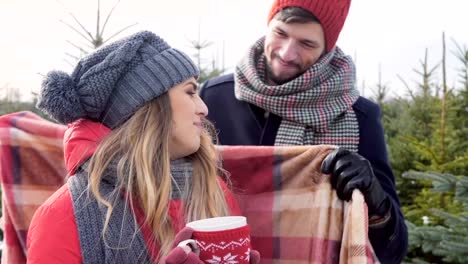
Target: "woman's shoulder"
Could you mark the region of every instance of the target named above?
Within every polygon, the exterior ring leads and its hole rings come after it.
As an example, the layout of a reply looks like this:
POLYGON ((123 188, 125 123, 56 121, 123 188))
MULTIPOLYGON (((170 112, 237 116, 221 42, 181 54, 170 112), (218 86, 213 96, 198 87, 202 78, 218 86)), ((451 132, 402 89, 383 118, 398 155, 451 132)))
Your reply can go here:
POLYGON ((27 236, 28 258, 28 263, 70 263, 81 262, 81 258, 78 234, 77 229, 70 192, 67 184, 65 184, 46 200, 36 211, 31 221, 27 236))
POLYGON ((30 231, 35 228, 38 223, 46 225, 54 225, 57 221, 62 222, 69 218, 74 219, 73 207, 69 188, 67 183, 62 186, 46 200, 36 211, 31 222, 30 231))

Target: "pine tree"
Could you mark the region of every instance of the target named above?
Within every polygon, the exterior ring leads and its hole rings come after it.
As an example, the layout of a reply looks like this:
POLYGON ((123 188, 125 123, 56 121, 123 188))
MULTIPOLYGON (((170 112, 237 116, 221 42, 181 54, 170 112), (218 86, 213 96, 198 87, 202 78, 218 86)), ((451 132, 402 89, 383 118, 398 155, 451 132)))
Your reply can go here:
POLYGON ((205 40, 201 40, 201 23, 199 20, 198 29, 198 38, 195 40, 189 40, 191 47, 195 52, 194 56, 198 67, 200 71, 200 75, 198 77, 198 83, 204 83, 205 81, 220 75, 224 73, 224 68, 218 68, 216 60, 213 58, 210 66, 206 67, 204 61, 204 56, 202 56, 202 51, 211 46, 213 42, 205 40))
POLYGON ((466 176, 453 176, 457 175, 467 175, 468 167, 468 133, 467 123, 468 117, 467 96, 468 50, 464 47, 459 46, 455 55, 462 64, 460 68, 460 79, 461 88, 447 85, 445 73, 445 48, 442 52, 441 67, 427 65, 427 52, 419 70, 414 70, 421 78, 417 89, 413 90, 403 81, 409 92, 410 98, 399 98, 385 102, 386 110, 383 118, 390 158, 396 177, 397 188, 402 204, 402 208, 410 233, 410 248, 407 259, 412 263, 465 263, 467 250, 464 246, 467 241, 462 239, 467 234, 462 225, 467 225, 466 184, 466 176), (441 74, 442 83, 435 83, 436 74, 441 74), (401 173, 412 170, 420 171, 425 173, 401 173), (449 245, 458 248, 449 252, 449 245), (466 191, 459 191, 455 188, 466 191))
POLYGON ((465 152, 468 148, 468 47, 460 45, 454 41, 456 49, 453 53, 460 65, 458 70, 459 74, 458 82, 459 86, 457 87, 458 95, 452 101, 453 107, 455 110, 455 115, 452 117, 453 119, 454 128, 457 132, 455 136, 459 138, 459 144, 452 146, 455 151, 460 152, 465 152))
POLYGON ((424 260, 417 256, 413 256, 409 255, 409 263, 428 263, 423 261, 454 263, 468 263, 468 176, 457 176, 447 173, 425 172, 407 172, 402 176, 408 179, 430 181, 432 184, 431 192, 436 193, 442 196, 453 198, 453 204, 458 210, 452 213, 446 211, 449 210, 454 211, 454 208, 440 209, 430 209, 425 223, 419 225, 409 222, 407 222, 411 252, 418 252, 429 253, 424 260))
MULTIPOLYGON (((65 54, 74 60, 70 62, 66 60, 70 65, 74 67, 76 63, 81 57, 98 48, 118 35, 131 27, 135 26, 137 23, 132 24, 125 27, 112 34, 111 36, 105 38, 104 33, 107 25, 113 13, 120 2, 120 0, 117 0, 116 2, 109 12, 105 19, 103 24, 101 26, 101 1, 97 0, 97 4, 96 27, 95 32, 93 33, 83 25, 74 13, 68 10, 68 13, 78 27, 74 26, 67 22, 60 20, 60 22, 64 24, 81 37, 81 39, 86 42, 78 44, 76 42, 68 41, 67 42, 78 50, 80 54, 79 55, 75 55, 68 53, 65 54)), ((63 7, 66 8, 62 3, 63 7)))

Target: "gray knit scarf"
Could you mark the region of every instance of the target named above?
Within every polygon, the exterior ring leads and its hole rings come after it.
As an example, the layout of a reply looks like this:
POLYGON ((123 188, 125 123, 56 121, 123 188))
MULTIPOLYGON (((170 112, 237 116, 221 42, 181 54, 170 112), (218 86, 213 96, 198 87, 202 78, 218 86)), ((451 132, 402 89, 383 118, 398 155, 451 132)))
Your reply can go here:
POLYGON ((266 80, 266 60, 264 54, 264 36, 249 49, 247 54, 235 68, 235 95, 238 100, 245 101, 283 118, 275 140, 275 145, 307 145, 328 144, 341 146, 353 151, 358 151, 359 135, 359 129, 357 119, 352 106, 359 97, 359 93, 355 86, 355 66, 350 57, 345 55, 338 47, 328 53, 300 76, 282 85, 269 85, 266 80))
MULTIPOLYGON (((144 238, 136 221, 135 216, 124 199, 121 192, 116 190, 116 164, 113 163, 107 168, 100 187, 101 193, 108 201, 113 201, 114 208, 107 229, 105 242, 103 239, 102 234, 107 208, 98 202, 89 191, 87 164, 85 164, 77 174, 69 178, 68 183, 72 199, 74 212, 78 230, 81 252, 83 263, 153 263, 144 238)), ((171 172, 174 179, 172 187, 172 199, 182 198, 186 190, 187 183, 191 181, 192 173, 192 168, 191 163, 185 160, 179 160, 171 162, 171 172)))

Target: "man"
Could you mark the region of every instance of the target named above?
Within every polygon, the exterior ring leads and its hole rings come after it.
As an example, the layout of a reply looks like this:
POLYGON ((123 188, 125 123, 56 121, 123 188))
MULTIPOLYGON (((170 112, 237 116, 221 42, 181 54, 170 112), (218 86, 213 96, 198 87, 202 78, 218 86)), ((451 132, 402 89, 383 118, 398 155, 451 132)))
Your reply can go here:
POLYGON ((394 177, 388 159, 378 105, 360 96, 356 88, 355 67, 351 58, 347 56, 335 45, 347 15, 351 0, 275 0, 269 14, 267 34, 256 42, 236 67, 234 75, 226 75, 207 81, 201 90, 201 95, 210 110, 208 117, 219 131, 219 144, 230 145, 298 145, 329 144, 341 146, 326 158, 322 165, 322 172, 332 174, 332 185, 341 199, 349 200, 354 189, 359 189, 364 195, 368 207, 370 240, 381 263, 400 263, 407 252, 407 231, 395 188, 394 177))

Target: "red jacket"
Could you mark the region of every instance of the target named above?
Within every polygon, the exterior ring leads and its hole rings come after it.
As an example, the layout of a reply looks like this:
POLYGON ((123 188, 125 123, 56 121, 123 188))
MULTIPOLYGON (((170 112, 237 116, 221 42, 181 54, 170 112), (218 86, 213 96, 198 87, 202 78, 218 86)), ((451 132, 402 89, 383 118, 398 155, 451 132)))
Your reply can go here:
MULTIPOLYGON (((70 192, 67 183, 58 190, 43 204, 38 208, 33 217, 29 228, 27 240, 28 256, 28 263, 82 263, 78 233, 70 192)), ((86 120, 79 120, 74 123, 69 125, 64 137, 64 156, 67 169, 72 175, 78 165, 88 158, 95 150, 98 140, 108 134, 110 130, 101 124, 86 120)), ((233 195, 224 182, 220 179, 221 186, 225 191, 226 199, 232 215, 240 215, 240 210, 233 195)), ((175 227, 181 228, 178 217, 181 206, 181 200, 171 200, 169 207, 169 214, 175 227)), ((145 238, 149 234, 142 234, 145 238)))

